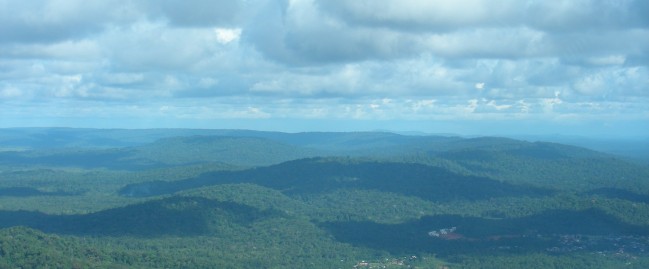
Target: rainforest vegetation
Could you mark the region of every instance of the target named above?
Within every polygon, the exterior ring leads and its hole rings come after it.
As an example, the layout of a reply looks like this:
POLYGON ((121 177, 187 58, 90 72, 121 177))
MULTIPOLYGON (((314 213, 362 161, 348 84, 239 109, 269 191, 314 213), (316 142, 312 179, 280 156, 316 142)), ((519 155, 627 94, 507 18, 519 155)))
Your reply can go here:
POLYGON ((405 135, 383 132, 335 133, 287 133, 234 130, 151 129, 147 130, 40 128, 0 129, 0 268, 649 268, 649 166, 642 161, 568 145, 494 137, 471 138, 451 136, 405 135))

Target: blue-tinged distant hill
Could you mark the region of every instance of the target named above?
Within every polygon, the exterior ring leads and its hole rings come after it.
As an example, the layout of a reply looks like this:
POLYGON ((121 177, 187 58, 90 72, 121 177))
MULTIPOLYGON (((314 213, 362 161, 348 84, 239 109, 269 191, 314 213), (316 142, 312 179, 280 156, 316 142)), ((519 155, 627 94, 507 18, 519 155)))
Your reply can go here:
POLYGON ((532 141, 544 141, 577 146, 608 153, 627 158, 632 161, 649 164, 649 137, 593 137, 570 136, 558 135, 543 135, 529 136, 518 136, 515 138, 532 141))
MULTIPOLYGON (((416 136, 408 136, 385 132, 314 132, 292 133, 240 130, 212 129, 92 129, 70 128, 6 128, 0 130, 0 148, 46 149, 57 148, 100 148, 140 146, 154 142, 164 138, 198 136, 246 137, 251 138, 261 138, 292 145, 331 150, 357 150, 395 146, 400 146, 421 140, 430 140, 434 136, 429 136, 425 138, 416 136)), ((460 138, 436 137, 443 140, 460 138)))
MULTIPOLYGON (((351 154, 385 153, 411 151, 423 148, 434 148, 443 150, 454 143, 460 147, 481 144, 480 140, 468 141, 464 138, 454 135, 398 134, 385 131, 367 132, 313 132, 291 133, 245 130, 215 129, 104 129, 70 128, 2 128, 0 132, 0 150, 70 148, 106 148, 142 146, 164 138, 195 136, 216 136, 261 138, 296 146, 312 148, 329 151, 344 151, 351 154)), ((649 160, 649 140, 637 138, 633 139, 593 138, 562 136, 521 136, 522 139, 532 141, 546 141, 569 145, 573 145, 645 161, 649 160)), ((489 143, 496 143, 502 145, 509 142, 492 139, 489 143)))
POLYGON ((596 187, 614 186, 618 188, 632 189, 636 191, 649 191, 649 185, 646 179, 649 178, 649 166, 628 161, 624 158, 579 147, 545 142, 530 142, 501 138, 475 138, 461 141, 455 146, 446 151, 435 154, 440 158, 451 162, 477 174, 509 181, 563 189, 586 190, 596 187))
POLYGON ((192 136, 188 137, 180 137, 164 138, 152 143, 139 146, 116 148, 70 148, 38 149, 15 151, 9 151, 0 152, 0 165, 24 166, 29 165, 89 168, 104 168, 126 170, 135 170, 206 163, 223 163, 240 166, 256 166, 269 165, 296 159, 321 155, 319 151, 286 144, 268 139, 248 137, 200 136, 192 136))
POLYGON ((557 143, 523 141, 509 138, 408 135, 383 132, 337 132, 289 133, 240 130, 201 130, 179 129, 115 130, 52 128, 0 129, 0 268, 349 268, 367 266, 391 268, 483 268, 485 263, 496 269, 505 264, 517 268, 591 268, 647 268, 649 262, 649 166, 598 151, 557 143))
POLYGON ((329 133, 324 132, 302 133, 289 133, 242 130, 156 129, 137 130, 115 129, 103 130, 95 129, 51 128, 17 128, 15 129, 0 129, 0 164, 15 165, 21 164, 90 167, 104 167, 116 169, 136 169, 195 163, 220 162, 245 166, 269 165, 285 161, 308 157, 323 156, 361 156, 384 157, 408 154, 428 148, 437 148, 449 141, 462 140, 456 137, 427 137, 407 136, 390 133, 377 132, 329 133))
POLYGON ((530 142, 506 138, 492 137, 467 138, 436 136, 413 136, 382 132, 353 132, 347 133, 325 132, 296 133, 267 132, 244 130, 203 130, 181 129, 114 130, 55 128, 25 128, 21 129, 0 129, 0 154, 0 165, 16 166, 29 165, 136 170, 197 164, 218 163, 244 167, 266 166, 303 158, 332 156, 345 157, 355 157, 424 164, 452 170, 457 173, 480 176, 521 184, 531 184, 547 187, 569 188, 586 191, 597 188, 612 187, 634 191, 649 190, 645 179, 649 177, 648 166, 633 162, 611 155, 579 147, 547 142, 530 142), (14 149, 23 146, 28 149, 22 150, 14 149))
POLYGON ((313 149, 288 144, 264 138, 250 137, 216 136, 190 136, 188 137, 181 137, 163 138, 153 143, 133 148, 133 154, 123 161, 135 160, 146 160, 152 163, 168 165, 181 165, 212 162, 226 163, 241 166, 261 166, 274 164, 297 159, 327 154, 327 153, 313 149))
POLYGON ((64 148, 104 148, 138 146, 151 143, 162 138, 182 136, 205 135, 224 135, 229 131, 221 130, 179 129, 97 129, 75 128, 8 128, 4 129, 0 129, 0 148, 18 148, 31 149, 64 148))

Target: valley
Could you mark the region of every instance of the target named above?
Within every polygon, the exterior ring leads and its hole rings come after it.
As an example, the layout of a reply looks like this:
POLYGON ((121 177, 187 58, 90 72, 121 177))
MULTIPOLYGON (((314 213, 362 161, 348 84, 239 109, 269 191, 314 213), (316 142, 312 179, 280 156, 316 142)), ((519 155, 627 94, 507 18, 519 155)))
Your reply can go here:
POLYGON ((154 129, 145 130, 44 128, 0 129, 0 237, 0 268, 133 268, 408 268, 647 268, 649 258, 649 166, 619 156, 569 145, 494 137, 463 138, 454 136, 404 135, 382 132, 340 133, 288 133, 235 130, 154 129))

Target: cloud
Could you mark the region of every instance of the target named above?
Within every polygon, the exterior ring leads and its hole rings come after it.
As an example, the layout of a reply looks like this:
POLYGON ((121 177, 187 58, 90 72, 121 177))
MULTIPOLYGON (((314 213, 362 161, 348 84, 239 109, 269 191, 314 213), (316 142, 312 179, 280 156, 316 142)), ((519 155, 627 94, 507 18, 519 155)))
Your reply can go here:
POLYGON ((225 26, 233 25, 238 18, 239 13, 242 6, 242 1, 226 0, 186 0, 181 3, 171 0, 159 0, 157 1, 139 1, 146 14, 155 18, 160 18, 168 21, 172 26, 189 27, 202 27, 225 26))
POLYGON ((165 69, 171 70, 189 68, 204 59, 209 58, 219 43, 212 29, 199 28, 195 29, 185 29, 167 28, 164 24, 143 22, 134 24, 129 29, 116 28, 107 32, 102 36, 101 41, 104 45, 104 52, 112 64, 116 65, 120 68, 138 70, 165 69))
POLYGON ((340 63, 373 59, 381 60, 414 56, 421 52, 426 40, 422 36, 394 31, 389 29, 366 27, 350 27, 345 22, 320 11, 313 1, 289 1, 269 2, 262 10, 258 16, 254 18, 249 31, 244 31, 245 40, 253 45, 267 57, 278 62, 296 66, 340 63))
POLYGON ((351 1, 327 0, 156 1, 109 1, 51 0, 17 1, 0 0, 0 101, 3 105, 3 123, 11 114, 16 123, 22 118, 56 115, 59 119, 85 117, 106 119, 113 115, 161 118, 176 118, 180 121, 247 118, 263 119, 454 120, 512 120, 547 119, 559 121, 605 118, 624 120, 649 120, 649 46, 649 3, 639 0, 602 1, 592 0, 562 1, 468 0, 464 1, 366 0, 351 1))
POLYGON ((6 99, 18 97, 22 95, 23 93, 18 89, 14 87, 10 86, 6 86, 2 88, 0 88, 0 96, 2 99, 6 99))
POLYGON ((636 7, 647 8, 635 1, 606 2, 602 1, 563 1, 554 3, 515 1, 483 1, 479 0, 461 1, 331 1, 305 0, 301 1, 270 1, 254 19, 245 39, 270 59, 289 65, 310 65, 351 62, 369 60, 386 60, 408 58, 428 53, 445 58, 496 58, 519 59, 533 57, 560 57, 569 61, 588 57, 597 58, 612 56, 646 55, 647 25, 636 7))
POLYGON ((215 28, 214 31, 216 35, 217 39, 218 42, 222 44, 226 44, 239 39, 241 34, 241 28, 215 28))
POLYGON ((133 5, 128 1, 106 1, 102 0, 92 1, 70 0, 47 0, 21 1, 1 0, 0 5, 0 43, 48 43, 69 40, 81 39, 102 31, 106 23, 115 23, 119 24, 127 22, 133 19, 132 9, 133 5))
POLYGON ((649 69, 645 67, 630 67, 628 68, 613 68, 601 69, 576 79, 572 87, 576 93, 584 95, 608 99, 616 99, 621 97, 621 99, 634 96, 641 97, 647 97, 649 93, 646 86, 649 81, 649 69))
POLYGON ((409 31, 449 31, 463 27, 491 25, 497 23, 502 16, 511 16, 515 14, 513 8, 518 1, 501 1, 493 2, 471 0, 467 1, 401 1, 391 0, 379 2, 373 1, 347 1, 333 0, 331 1, 318 1, 317 4, 325 11, 351 24, 357 24, 374 27, 386 27, 409 31))
POLYGON ((440 32, 456 31, 466 28, 496 28, 511 25, 521 25, 544 31, 581 31, 595 29, 612 29, 642 27, 649 25, 649 21, 645 16, 649 10, 649 5, 643 0, 627 1, 609 1, 589 0, 567 1, 528 1, 506 0, 491 1, 483 0, 462 0, 458 1, 430 0, 395 0, 379 1, 365 0, 355 1, 333 0, 318 0, 317 4, 330 15, 335 16, 348 23, 373 27, 384 27, 397 29, 405 31, 440 32))

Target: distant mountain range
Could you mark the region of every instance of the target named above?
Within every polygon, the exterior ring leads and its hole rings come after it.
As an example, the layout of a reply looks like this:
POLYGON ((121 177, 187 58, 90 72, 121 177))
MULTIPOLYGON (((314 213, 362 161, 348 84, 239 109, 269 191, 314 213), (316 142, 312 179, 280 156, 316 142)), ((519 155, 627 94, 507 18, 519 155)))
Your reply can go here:
MULTIPOLYGON (((164 138, 199 136, 207 136, 259 138, 271 140, 289 145, 313 148, 328 151, 355 151, 360 152, 377 148, 404 147, 416 147, 423 143, 430 145, 439 144, 471 137, 464 137, 452 134, 432 134, 412 132, 405 132, 397 133, 386 131, 358 132, 316 132, 290 133, 242 130, 216 129, 93 129, 71 128, 5 128, 0 130, 0 150, 48 149, 57 148, 100 148, 133 147, 149 144, 164 138)), ((578 146, 628 157, 649 163, 649 138, 618 139, 610 138, 593 138, 555 135, 541 136, 522 135, 515 137, 528 141, 545 141, 578 146)))

